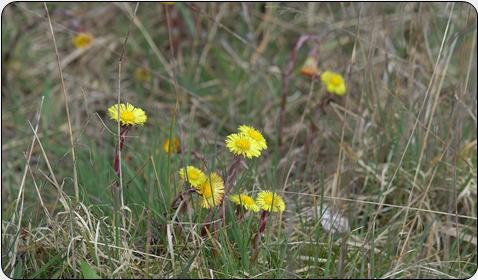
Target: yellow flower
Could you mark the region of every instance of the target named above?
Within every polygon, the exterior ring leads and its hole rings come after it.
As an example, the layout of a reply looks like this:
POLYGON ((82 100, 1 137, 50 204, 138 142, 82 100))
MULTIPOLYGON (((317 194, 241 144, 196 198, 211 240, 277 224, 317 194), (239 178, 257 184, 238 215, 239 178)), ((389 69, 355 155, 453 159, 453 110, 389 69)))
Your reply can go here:
POLYGON ((323 82, 326 87, 328 92, 331 93, 341 96, 345 94, 346 92, 346 87, 345 82, 342 76, 339 74, 329 71, 324 71, 326 72, 322 73, 321 78, 322 84, 323 82))
POLYGON ((169 153, 171 147, 171 152, 174 153, 179 153, 181 150, 180 143, 179 139, 175 136, 172 138, 172 142, 170 146, 170 143, 169 138, 166 138, 163 144, 163 149, 165 153, 169 153))
POLYGON ((149 69, 144 67, 139 67, 135 69, 134 74, 134 78, 138 81, 142 82, 142 81, 146 82, 150 81, 151 77, 151 75, 149 69))
POLYGON ((261 150, 267 149, 267 144, 265 139, 261 133, 253 127, 245 125, 241 125, 239 128, 239 130, 241 133, 246 135, 253 139, 256 143, 260 151, 261 150))
POLYGON ((193 187, 197 187, 204 183, 206 180, 206 175, 199 169, 193 166, 187 166, 186 169, 186 173, 183 167, 179 170, 180 178, 183 180, 187 180, 193 187))
MULTIPOLYGON (((127 103, 127 104, 119 104, 120 117, 120 121, 122 125, 131 125, 133 126, 138 125, 142 125, 147 121, 147 117, 144 111, 140 108, 135 108, 132 104, 127 103)), ((109 117, 113 120, 118 121, 118 104, 116 104, 111 106, 108 110, 109 117)))
POLYGON ((242 205, 245 209, 250 210, 254 212, 258 212, 259 210, 259 208, 253 198, 245 194, 241 194, 237 195, 233 195, 229 196, 229 200, 230 200, 233 202, 238 205, 242 205))
POLYGON ((278 212, 282 213, 285 209, 285 204, 282 198, 277 194, 270 191, 263 191, 258 194, 256 201, 257 205, 261 208, 266 211, 273 212, 278 212))
POLYGON ((220 205, 222 201, 224 194, 224 183, 221 177, 217 173, 213 172, 207 177, 206 181, 197 187, 195 187, 198 193, 202 196, 202 200, 201 205, 204 208, 209 208, 220 205))
POLYGON ((91 33, 81 32, 74 36, 72 40, 72 41, 75 47, 78 48, 82 48, 86 47, 91 44, 94 39, 93 35, 91 33))
POLYGON ((226 141, 226 145, 231 152, 236 155, 240 155, 249 158, 256 157, 260 157, 261 151, 258 145, 254 139, 242 133, 235 133, 237 134, 232 134, 227 137, 226 141))
POLYGON ((177 2, 160 2, 161 4, 166 5, 173 5, 177 2))
POLYGON ((316 60, 318 59, 312 56, 308 56, 304 64, 300 70, 300 74, 304 76, 312 78, 319 75, 319 70, 317 66, 318 61, 316 60))

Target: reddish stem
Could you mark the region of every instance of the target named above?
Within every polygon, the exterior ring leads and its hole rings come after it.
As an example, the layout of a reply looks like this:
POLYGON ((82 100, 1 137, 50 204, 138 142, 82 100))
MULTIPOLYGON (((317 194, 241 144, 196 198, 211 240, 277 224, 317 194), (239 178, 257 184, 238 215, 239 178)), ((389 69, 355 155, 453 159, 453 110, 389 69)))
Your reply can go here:
MULTIPOLYGON (((288 94, 289 82, 290 75, 292 74, 294 67, 296 63, 296 56, 298 51, 306 41, 313 40, 318 44, 321 38, 321 37, 313 35, 301 35, 295 45, 293 50, 291 52, 288 61, 287 68, 283 71, 282 76, 282 94, 280 110, 279 119, 279 129, 278 138, 279 150, 283 149, 282 148, 283 138, 283 128, 285 120, 285 111, 287 98, 288 94)), ((310 55, 317 57, 317 47, 316 46, 311 50, 310 55)))
POLYGON ((236 208, 236 216, 237 222, 241 222, 243 220, 244 216, 244 211, 242 206, 241 205, 237 205, 236 208))
POLYGON ((252 249, 251 263, 255 262, 258 256, 259 251, 258 248, 258 243, 261 236, 264 232, 267 224, 269 213, 271 212, 263 210, 261 216, 261 218, 259 224, 259 229, 257 233, 253 236, 252 249))
POLYGON ((116 147, 115 151, 114 166, 114 170, 118 177, 119 175, 120 177, 119 170, 119 162, 120 164, 119 157, 119 152, 122 151, 126 136, 131 126, 127 125, 129 126, 121 126, 120 135, 120 140, 119 144, 116 147))
POLYGON ((267 211, 263 210, 261 216, 259 227, 259 235, 263 234, 265 230, 267 223, 268 217, 270 213, 271 212, 267 211))

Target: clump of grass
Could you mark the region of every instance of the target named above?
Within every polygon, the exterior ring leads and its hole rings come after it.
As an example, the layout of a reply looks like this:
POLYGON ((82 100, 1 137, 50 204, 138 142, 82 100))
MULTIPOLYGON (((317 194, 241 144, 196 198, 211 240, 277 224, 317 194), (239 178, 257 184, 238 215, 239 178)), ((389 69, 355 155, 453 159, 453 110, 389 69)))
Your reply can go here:
POLYGON ((476 270, 476 169, 476 13, 468 3, 178 3, 173 5, 149 4, 47 3, 49 17, 42 3, 13 3, 5 8, 2 19, 2 271, 12 278, 154 278, 179 277, 202 278, 340 278, 470 277, 476 270), (128 102, 140 106, 149 116, 142 129, 129 129, 127 137, 121 137, 122 123, 107 122, 109 106, 128 102), (286 206, 281 214, 259 209, 258 193, 267 190, 278 193, 286 206), (247 129, 236 125, 244 123, 256 128, 267 142, 265 147, 255 144, 246 149, 247 129), (72 42, 82 31, 95 35, 89 46, 77 49, 72 42), (121 180, 123 198, 119 213, 110 190, 121 180), (192 165, 203 172, 196 183, 187 168, 192 165), (115 151, 123 138, 123 149, 115 169, 115 151), (328 77, 325 71, 334 71, 343 79, 328 77), (347 93, 338 97, 342 83, 347 93))

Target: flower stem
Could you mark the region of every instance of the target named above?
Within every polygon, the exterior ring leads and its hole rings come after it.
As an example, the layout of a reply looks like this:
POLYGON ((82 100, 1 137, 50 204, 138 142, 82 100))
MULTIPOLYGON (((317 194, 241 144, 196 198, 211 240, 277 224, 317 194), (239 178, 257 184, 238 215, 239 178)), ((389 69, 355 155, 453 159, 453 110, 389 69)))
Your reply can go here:
POLYGON ((252 249, 252 253, 251 257, 250 262, 253 263, 255 262, 258 256, 259 252, 258 244, 261 236, 264 232, 267 224, 269 213, 271 212, 263 210, 261 216, 261 218, 259 224, 259 229, 257 233, 253 236, 252 249))
POLYGON ((177 209, 179 207, 178 202, 180 199, 181 201, 185 199, 184 196, 188 194, 196 192, 197 191, 193 188, 191 188, 178 194, 171 204, 171 208, 173 209, 177 209))
MULTIPOLYGON (((235 157, 234 161, 231 163, 228 169, 227 174, 228 174, 226 179, 224 191, 224 198, 229 192, 233 186, 233 182, 236 176, 241 162, 242 162, 242 158, 240 157, 235 157)), ((209 227, 211 221, 213 216, 213 208, 210 208, 209 212, 204 221, 205 226, 204 224, 202 231, 204 237, 207 232, 205 227, 209 227)), ((219 212, 220 218, 224 223, 225 213, 225 207, 224 200, 226 199, 223 199, 218 206, 219 206, 220 211, 219 212)), ((215 228, 219 227, 215 225, 215 228)))
MULTIPOLYGON (((287 100, 289 85, 289 79, 293 71, 296 61, 297 52, 298 52, 305 42, 311 40, 318 44, 322 37, 306 34, 300 36, 291 52, 289 56, 288 63, 286 67, 282 73, 282 94, 281 98, 279 118, 278 129, 278 139, 279 151, 282 151, 283 139, 283 128, 285 124, 285 115, 287 100)), ((317 46, 315 46, 311 52, 314 56, 317 56, 317 46)))
POLYGON ((236 218, 238 223, 242 221, 244 218, 244 211, 242 206, 241 205, 237 205, 236 208, 236 218))
POLYGON ((118 177, 119 175, 120 177, 120 165, 119 167, 120 161, 120 153, 122 150, 126 137, 127 134, 130 128, 130 126, 121 126, 120 135, 120 141, 118 145, 116 146, 114 162, 114 170, 118 177))
POLYGON ((112 194, 114 203, 114 208, 117 212, 123 206, 121 185, 121 176, 120 161, 121 153, 126 137, 126 135, 130 128, 130 126, 121 126, 120 133, 120 140, 116 147, 115 151, 114 162, 114 170, 119 179, 114 182, 111 187, 112 194))
POLYGON ((232 184, 237 174, 238 169, 240 165, 242 158, 240 157, 235 157, 234 161, 231 164, 228 169, 228 176, 225 183, 225 196, 233 186, 232 184))

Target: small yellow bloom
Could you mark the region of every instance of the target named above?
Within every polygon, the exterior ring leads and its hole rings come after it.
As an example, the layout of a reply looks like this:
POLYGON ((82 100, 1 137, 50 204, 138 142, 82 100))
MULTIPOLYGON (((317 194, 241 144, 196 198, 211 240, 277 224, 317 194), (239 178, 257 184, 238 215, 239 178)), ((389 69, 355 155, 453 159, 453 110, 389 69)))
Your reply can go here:
POLYGON ((93 42, 94 38, 92 34, 91 33, 81 32, 74 36, 72 40, 72 41, 75 47, 78 48, 84 48, 88 46, 93 42))
POLYGON ((242 205, 246 210, 250 210, 254 212, 258 212, 259 210, 259 208, 253 198, 245 194, 241 194, 237 195, 233 195, 229 196, 229 200, 230 200, 236 204, 238 205, 242 205))
POLYGON ((239 130, 241 133, 246 135, 253 139, 256 143, 260 151, 261 150, 267 149, 267 144, 265 139, 261 133, 253 127, 245 125, 241 125, 239 128, 239 130))
POLYGON ((326 72, 322 73, 321 78, 322 84, 323 82, 326 87, 328 92, 340 96, 344 95, 346 92, 346 87, 345 82, 342 76, 339 74, 329 71, 324 71, 326 72))
POLYGON ((300 74, 304 76, 312 78, 319 75, 319 70, 317 66, 318 63, 317 58, 316 58, 312 56, 308 56, 304 64, 300 70, 300 74))
POLYGON ((204 183, 207 179, 205 174, 199 169, 193 166, 187 166, 185 172, 184 168, 181 168, 179 172, 181 180, 187 180, 193 187, 197 187, 204 183))
POLYGON ((198 193, 202 196, 202 200, 201 205, 204 208, 209 208, 220 205, 222 201, 224 194, 224 183, 221 177, 217 173, 213 172, 207 177, 206 181, 197 187, 195 187, 198 193))
POLYGON ((134 76, 135 80, 142 82, 146 82, 150 81, 151 77, 151 75, 149 69, 144 67, 137 67, 134 72, 134 76))
POLYGON ((166 5, 173 5, 177 2, 160 2, 161 4, 166 5))
POLYGON ((165 153, 169 153, 170 151, 173 153, 178 153, 181 151, 180 142, 179 140, 175 135, 172 139, 172 143, 170 144, 169 138, 166 138, 163 144, 163 149, 165 153))
POLYGON ((226 141, 226 145, 231 152, 236 155, 240 155, 249 158, 256 157, 260 157, 261 151, 258 145, 254 139, 242 133, 235 133, 237 134, 232 134, 227 137, 226 141))
MULTIPOLYGON (((142 125, 147 121, 147 117, 144 111, 140 108, 135 108, 132 104, 126 103, 128 104, 120 104, 119 107, 120 115, 119 113, 121 125, 131 125, 133 126, 138 125, 142 125)), ((118 121, 118 104, 113 104, 108 110, 109 117, 113 120, 118 121)))
POLYGON ((257 205, 261 208, 266 211, 273 212, 278 212, 282 213, 285 209, 285 204, 282 198, 277 194, 270 191, 263 191, 258 194, 256 201, 257 205))

